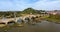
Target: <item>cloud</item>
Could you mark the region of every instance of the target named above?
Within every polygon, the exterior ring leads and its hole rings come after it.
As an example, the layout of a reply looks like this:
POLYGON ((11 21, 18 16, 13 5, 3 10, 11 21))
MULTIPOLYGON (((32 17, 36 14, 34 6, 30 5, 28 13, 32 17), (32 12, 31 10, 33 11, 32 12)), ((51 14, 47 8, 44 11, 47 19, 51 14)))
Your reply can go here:
POLYGON ((58 9, 59 11, 60 7, 60 0, 56 0, 54 1, 50 0, 52 1, 48 0, 50 1, 44 0, 40 1, 39 1, 33 4, 33 8, 38 9, 49 10, 54 10, 58 9))
POLYGON ((60 0, 0 0, 0 11, 3 10, 3 11, 10 10, 20 10, 20 11, 26 8, 31 7, 35 9, 39 9, 40 11, 40 9, 45 10, 57 10, 55 9, 59 10, 60 8, 60 0))
POLYGON ((27 2, 28 1, 22 0, 12 0, 14 1, 10 0, 0 0, 0 11, 3 10, 3 11, 10 10, 22 10, 26 8, 31 6, 32 5, 27 2))

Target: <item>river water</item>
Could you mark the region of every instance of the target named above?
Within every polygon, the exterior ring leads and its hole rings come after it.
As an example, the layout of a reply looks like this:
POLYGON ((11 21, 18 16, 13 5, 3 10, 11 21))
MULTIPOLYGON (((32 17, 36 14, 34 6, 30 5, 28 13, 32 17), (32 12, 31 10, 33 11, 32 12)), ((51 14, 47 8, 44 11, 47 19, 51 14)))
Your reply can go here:
POLYGON ((60 32, 60 24, 58 24, 51 22, 43 20, 43 21, 40 22, 35 24, 35 25, 25 23, 23 27, 16 26, 14 27, 7 27, 9 28, 6 27, 0 28, 0 32, 60 32))

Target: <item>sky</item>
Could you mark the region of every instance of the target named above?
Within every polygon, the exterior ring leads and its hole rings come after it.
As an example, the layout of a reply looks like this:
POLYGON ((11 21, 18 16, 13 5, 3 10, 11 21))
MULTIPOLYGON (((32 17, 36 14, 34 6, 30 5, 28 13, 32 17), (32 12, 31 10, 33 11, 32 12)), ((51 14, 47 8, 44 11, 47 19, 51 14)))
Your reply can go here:
POLYGON ((19 11, 17 10, 21 11, 27 8, 31 7, 38 10, 60 10, 60 0, 0 0, 0 11, 13 11, 11 10, 15 11, 19 11))

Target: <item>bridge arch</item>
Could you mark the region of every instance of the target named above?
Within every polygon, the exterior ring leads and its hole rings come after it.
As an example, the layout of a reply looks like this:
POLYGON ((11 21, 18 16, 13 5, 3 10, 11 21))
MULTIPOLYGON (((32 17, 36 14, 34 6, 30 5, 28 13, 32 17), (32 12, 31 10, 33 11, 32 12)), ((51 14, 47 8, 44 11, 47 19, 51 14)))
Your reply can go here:
POLYGON ((17 18, 17 23, 20 24, 24 21, 20 18, 18 20, 17 18))
POLYGON ((12 24, 13 22, 13 24, 17 23, 13 20, 11 20, 6 23, 8 24, 12 24))
POLYGON ((0 24, 6 24, 4 22, 0 22, 0 24))

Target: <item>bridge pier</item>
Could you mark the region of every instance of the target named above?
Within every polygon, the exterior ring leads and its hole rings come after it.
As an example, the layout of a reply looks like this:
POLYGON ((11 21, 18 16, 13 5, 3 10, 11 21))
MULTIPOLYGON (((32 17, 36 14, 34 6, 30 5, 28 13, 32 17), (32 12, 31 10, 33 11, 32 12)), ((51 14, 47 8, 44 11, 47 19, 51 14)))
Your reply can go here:
POLYGON ((7 22, 4 24, 7 25, 7 22))

